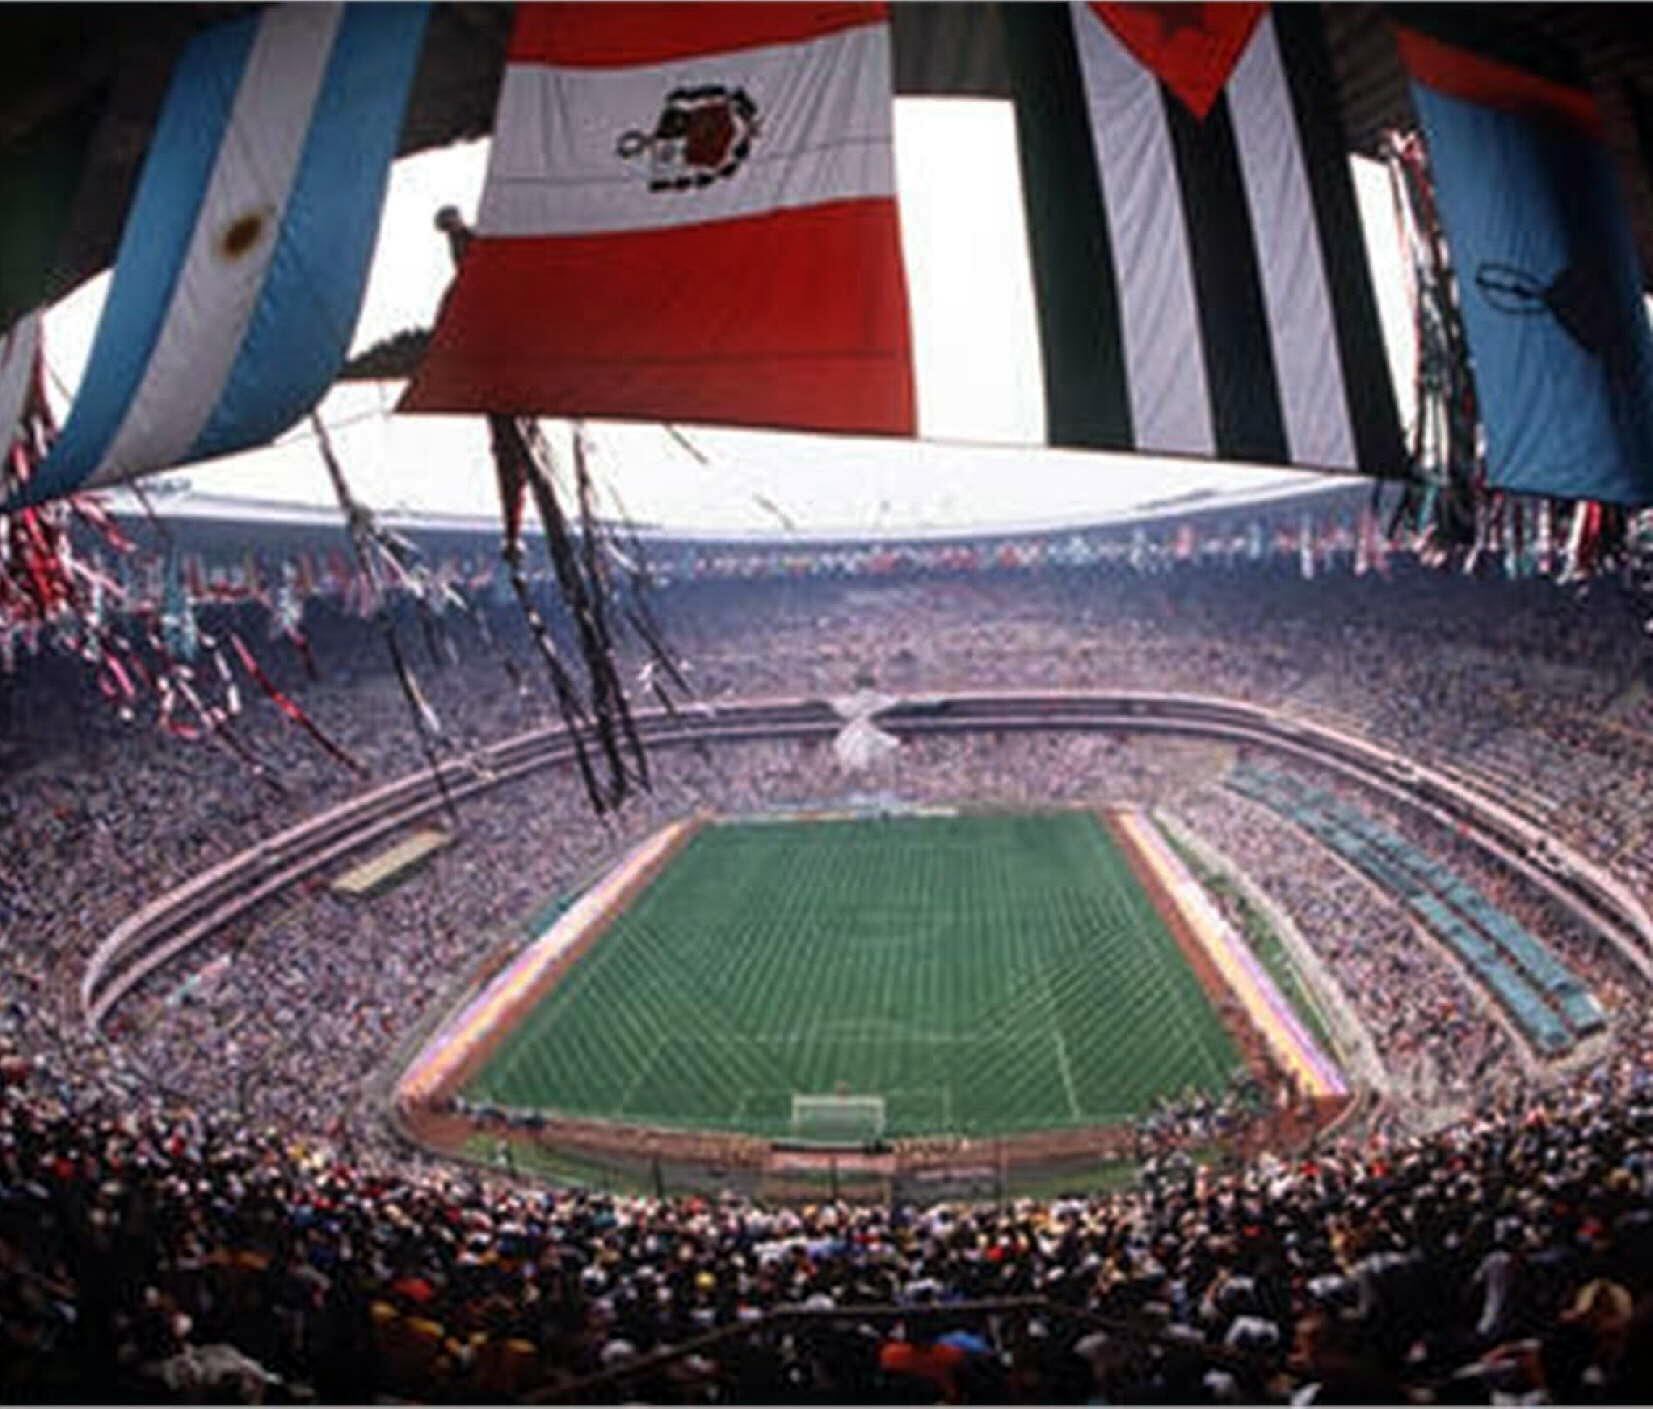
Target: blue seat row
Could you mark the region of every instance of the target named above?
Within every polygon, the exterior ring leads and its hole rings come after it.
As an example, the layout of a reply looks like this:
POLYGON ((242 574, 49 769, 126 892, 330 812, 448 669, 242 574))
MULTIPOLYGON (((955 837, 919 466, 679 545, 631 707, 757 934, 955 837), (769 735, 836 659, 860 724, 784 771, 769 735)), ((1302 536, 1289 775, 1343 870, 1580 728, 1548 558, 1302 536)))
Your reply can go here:
POLYGON ((1564 1050, 1575 1039, 1604 1027, 1605 1016, 1598 1002, 1578 977, 1532 934, 1447 867, 1333 795, 1291 777, 1243 765, 1230 775, 1230 786, 1296 822, 1423 916, 1497 995, 1520 1026, 1546 1052, 1564 1050))

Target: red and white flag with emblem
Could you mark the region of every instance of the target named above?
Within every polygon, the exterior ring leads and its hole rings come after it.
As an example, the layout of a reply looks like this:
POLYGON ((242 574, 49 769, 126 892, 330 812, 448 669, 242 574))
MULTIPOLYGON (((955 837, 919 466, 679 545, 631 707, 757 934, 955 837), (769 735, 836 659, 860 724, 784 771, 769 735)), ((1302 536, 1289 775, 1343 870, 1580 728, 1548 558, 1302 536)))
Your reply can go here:
POLYGON ((575 4, 519 6, 476 234, 402 409, 423 412, 484 411, 715 423, 909 435, 915 421, 907 300, 894 189, 890 39, 886 6, 866 4, 575 4))

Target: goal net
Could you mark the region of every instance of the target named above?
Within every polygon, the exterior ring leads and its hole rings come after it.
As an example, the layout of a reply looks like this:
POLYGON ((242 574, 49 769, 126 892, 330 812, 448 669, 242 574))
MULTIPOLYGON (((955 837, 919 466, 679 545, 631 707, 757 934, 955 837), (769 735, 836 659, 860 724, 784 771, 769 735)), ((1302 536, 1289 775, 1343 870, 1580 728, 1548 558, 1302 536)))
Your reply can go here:
POLYGON ((854 1146, 867 1144, 881 1138, 885 1127, 885 1099, 881 1096, 824 1095, 795 1095, 792 1099, 792 1134, 794 1139, 814 1144, 854 1146))

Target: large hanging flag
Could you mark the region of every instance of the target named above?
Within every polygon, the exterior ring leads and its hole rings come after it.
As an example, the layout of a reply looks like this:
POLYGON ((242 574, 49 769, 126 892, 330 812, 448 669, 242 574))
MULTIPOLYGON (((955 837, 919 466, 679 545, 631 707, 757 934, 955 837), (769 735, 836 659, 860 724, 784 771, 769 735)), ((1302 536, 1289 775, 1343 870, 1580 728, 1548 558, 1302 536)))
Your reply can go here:
POLYGON ((592 4, 520 5, 508 58, 476 233, 401 410, 427 412, 509 412, 911 435, 915 419, 907 303, 894 190, 890 38, 886 6, 874 4, 592 4))
POLYGON ((117 255, 113 282, 80 390, 61 436, 27 494, 35 501, 266 443, 315 405, 341 366, 360 308, 386 181, 424 31, 424 5, 279 4, 201 33, 185 50, 172 79, 117 255))
POLYGON ((1318 10, 1310 4, 1077 4, 1003 6, 1016 100, 1045 369, 1049 442, 1391 475, 1405 471, 1399 424, 1318 10))
POLYGON ((1557 49, 1505 53, 1512 38, 1480 23, 1471 36, 1450 7, 1406 8, 1395 32, 1427 144, 1437 203, 1454 267, 1483 425, 1488 479, 1494 486, 1514 491, 1633 504, 1653 503, 1653 337, 1642 301, 1639 261, 1594 99, 1557 49))

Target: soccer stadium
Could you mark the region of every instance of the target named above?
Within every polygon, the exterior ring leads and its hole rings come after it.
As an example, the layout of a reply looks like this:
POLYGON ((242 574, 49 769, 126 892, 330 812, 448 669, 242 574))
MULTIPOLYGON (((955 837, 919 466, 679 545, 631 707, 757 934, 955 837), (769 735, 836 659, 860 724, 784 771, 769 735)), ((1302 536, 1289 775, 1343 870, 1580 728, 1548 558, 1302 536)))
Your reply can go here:
POLYGON ((721 822, 701 830, 613 926, 579 976, 534 1010, 472 1084, 478 1097, 505 1105, 683 1122, 775 1137, 869 1142, 883 1135, 986 1134, 1124 1118, 1143 1113, 1154 1095, 1191 1086, 1220 1089, 1237 1059, 1180 954, 1094 817, 1008 816, 721 822), (845 1128, 815 1127, 834 1111, 794 1113, 795 1094, 814 1092, 817 1103, 839 1102, 845 1128), (609 1061, 594 1063, 581 1051, 596 1041, 615 1050, 609 1061), (872 1097, 832 1096, 838 1085, 872 1097))
POLYGON ((23 62, 0 98, 0 429, 0 1399, 25 1403, 1653 1404, 1653 320, 1653 49, 1619 6, 477 4, 28 6, 3 17, 23 62))

